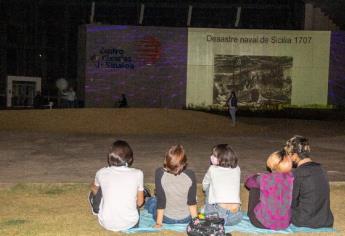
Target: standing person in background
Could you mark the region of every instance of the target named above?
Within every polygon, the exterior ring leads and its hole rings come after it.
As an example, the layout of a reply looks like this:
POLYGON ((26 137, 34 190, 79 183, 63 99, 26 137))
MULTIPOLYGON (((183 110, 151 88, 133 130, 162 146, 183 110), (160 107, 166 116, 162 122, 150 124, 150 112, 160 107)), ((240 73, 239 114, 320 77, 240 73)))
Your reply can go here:
POLYGON ((235 126, 236 124, 236 119, 237 103, 237 99, 236 95, 234 91, 232 91, 230 96, 227 102, 228 107, 230 116, 231 116, 232 122, 232 126, 235 126))
POLYGON ((120 95, 122 96, 121 100, 119 102, 119 108, 124 108, 128 107, 128 104, 127 99, 125 94, 120 95))
POLYGON ((34 98, 33 102, 33 106, 35 109, 39 109, 42 108, 43 99, 41 95, 41 92, 39 91, 37 91, 36 96, 34 98))
POLYGON ((69 87, 67 91, 63 93, 64 97, 64 101, 65 100, 67 104, 66 104, 67 106, 65 107, 69 108, 73 108, 75 107, 76 97, 76 93, 73 88, 74 87, 69 87))
POLYGON ((70 108, 74 108, 75 106, 75 104, 77 96, 73 88, 74 87, 69 87, 67 91, 63 92, 63 97, 64 95, 63 99, 65 100, 66 105, 64 107, 70 108))

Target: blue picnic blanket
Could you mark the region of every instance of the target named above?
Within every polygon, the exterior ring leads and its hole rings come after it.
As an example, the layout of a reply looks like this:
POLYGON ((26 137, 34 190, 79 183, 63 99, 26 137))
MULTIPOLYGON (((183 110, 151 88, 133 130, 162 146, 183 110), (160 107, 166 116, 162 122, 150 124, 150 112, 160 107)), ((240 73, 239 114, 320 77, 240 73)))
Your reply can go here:
MULTIPOLYGON (((335 232, 335 229, 331 228, 323 228, 315 229, 303 227, 297 227, 291 224, 287 229, 283 230, 273 230, 261 229, 254 226, 250 223, 248 216, 245 213, 243 219, 239 224, 232 226, 225 226, 226 232, 231 232, 236 231, 245 233, 260 234, 269 234, 278 233, 282 234, 301 233, 306 233, 311 232, 309 233, 330 232, 335 232)), ((181 232, 185 232, 187 224, 164 224, 161 229, 156 229, 151 227, 155 224, 155 222, 152 217, 153 216, 146 211, 148 210, 142 210, 140 213, 140 220, 138 228, 133 228, 123 232, 127 233, 131 233, 156 232, 160 230, 169 230, 181 232)))

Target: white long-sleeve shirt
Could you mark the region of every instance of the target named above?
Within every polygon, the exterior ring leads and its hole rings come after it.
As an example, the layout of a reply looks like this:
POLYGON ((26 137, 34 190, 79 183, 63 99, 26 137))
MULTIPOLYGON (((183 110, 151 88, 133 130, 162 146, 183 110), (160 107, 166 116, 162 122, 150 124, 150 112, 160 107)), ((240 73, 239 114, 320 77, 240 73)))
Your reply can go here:
POLYGON ((228 167, 229 168, 211 165, 205 175, 202 183, 204 192, 208 189, 209 193, 208 204, 223 203, 241 203, 240 198, 240 176, 241 174, 240 167, 238 166, 234 168, 228 167))

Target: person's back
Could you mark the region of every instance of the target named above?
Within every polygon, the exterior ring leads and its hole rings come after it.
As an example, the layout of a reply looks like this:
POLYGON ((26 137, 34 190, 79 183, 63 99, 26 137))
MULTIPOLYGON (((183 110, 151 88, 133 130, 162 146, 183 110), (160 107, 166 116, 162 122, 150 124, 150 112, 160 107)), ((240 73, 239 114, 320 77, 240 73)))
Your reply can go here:
POLYGON ((267 167, 270 171, 269 173, 256 174, 247 178, 245 185, 249 190, 248 216, 252 224, 260 228, 264 228, 278 230, 286 229, 291 224, 291 203, 294 177, 291 172, 292 166, 291 160, 285 156, 285 152, 282 150, 273 153, 269 156, 266 163, 267 167))
POLYGON ((286 229, 289 225, 291 221, 291 201, 292 189, 293 177, 291 173, 268 173, 258 176, 258 180, 260 187, 260 203, 255 207, 254 211, 258 220, 267 228, 277 230, 282 229, 286 229))
POLYGON ((138 191, 142 186, 143 172, 137 169, 124 166, 118 167, 112 166, 110 167, 103 168, 97 172, 95 180, 96 186, 100 186, 102 190, 103 199, 100 205, 98 216, 100 224, 107 229, 116 231, 130 228, 137 224, 139 218, 136 201, 138 191))
POLYGON ((225 219, 225 225, 234 225, 240 222, 242 219, 240 195, 240 177, 241 173, 240 168, 238 165, 238 160, 237 156, 228 144, 218 144, 212 148, 212 154, 210 157, 210 161, 212 164, 207 171, 203 179, 202 183, 205 194, 205 216, 216 214, 221 218, 225 219))
POLYGON ((197 216, 196 195, 196 181, 194 172, 190 170, 186 169, 187 163, 187 157, 182 145, 171 146, 165 155, 163 166, 157 169, 155 173, 155 177, 156 197, 152 197, 147 200, 145 204, 145 208, 153 217, 156 222, 154 226, 156 228, 161 228, 163 223, 170 224, 185 223, 189 223, 191 219, 197 216))
POLYGON ((125 230, 136 226, 139 221, 139 216, 138 209, 144 202, 143 171, 130 167, 133 162, 133 151, 127 142, 122 140, 118 140, 112 144, 108 157, 108 166, 97 171, 94 181, 91 185, 91 192, 89 196, 89 200, 91 205, 93 214, 98 216, 99 223, 107 230, 118 231, 125 230))
POLYGON ((155 176, 157 185, 156 187, 158 202, 158 208, 165 203, 164 215, 170 218, 175 219, 183 219, 190 216, 189 208, 187 202, 193 202, 195 198, 194 193, 196 190, 195 181, 195 177, 194 172, 188 169, 183 171, 178 175, 175 175, 166 171, 162 168, 157 168, 155 176))
POLYGON ((320 164, 313 162, 308 162, 298 167, 293 173, 295 178, 294 185, 294 192, 292 206, 292 223, 297 226, 303 226, 315 228, 324 227, 331 227, 333 224, 333 215, 330 209, 330 191, 328 179, 320 164))
POLYGON ((293 174, 294 174, 294 179, 292 201, 292 223, 297 226, 314 228, 329 227, 333 226, 334 219, 330 207, 330 191, 328 178, 325 172, 322 168, 320 164, 313 162, 310 156, 310 147, 308 139, 302 136, 297 135, 288 140, 284 148, 293 162, 295 163, 297 167, 293 174))
POLYGON ((208 198, 210 204, 221 203, 232 203, 239 204, 241 203, 240 198, 240 179, 241 171, 239 165, 234 168, 230 168, 212 165, 208 168, 208 173, 210 181, 207 181, 205 177, 203 181, 203 187, 205 191, 209 187, 209 200, 208 198))

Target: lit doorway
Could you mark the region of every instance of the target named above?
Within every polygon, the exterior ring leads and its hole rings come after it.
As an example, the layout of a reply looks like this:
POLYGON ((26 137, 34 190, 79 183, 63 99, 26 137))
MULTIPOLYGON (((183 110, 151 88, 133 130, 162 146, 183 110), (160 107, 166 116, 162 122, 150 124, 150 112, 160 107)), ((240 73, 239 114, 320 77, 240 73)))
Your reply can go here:
POLYGON ((16 108, 23 107, 21 108, 29 107, 33 107, 33 103, 35 95, 39 92, 41 91, 41 78, 35 77, 13 76, 8 76, 7 81, 7 107, 18 107, 16 108))

